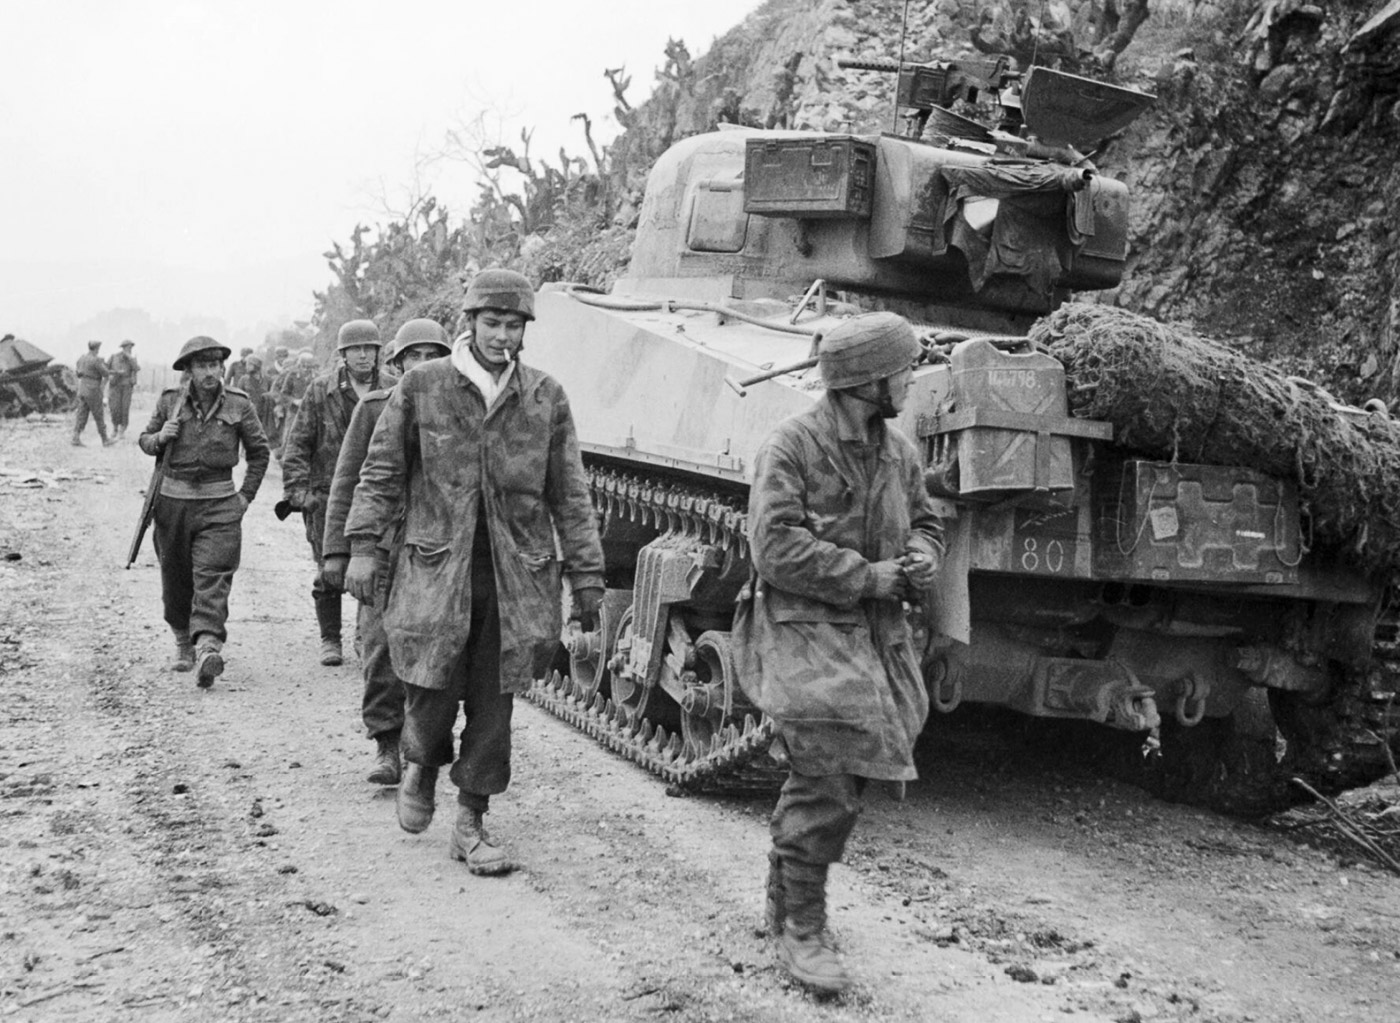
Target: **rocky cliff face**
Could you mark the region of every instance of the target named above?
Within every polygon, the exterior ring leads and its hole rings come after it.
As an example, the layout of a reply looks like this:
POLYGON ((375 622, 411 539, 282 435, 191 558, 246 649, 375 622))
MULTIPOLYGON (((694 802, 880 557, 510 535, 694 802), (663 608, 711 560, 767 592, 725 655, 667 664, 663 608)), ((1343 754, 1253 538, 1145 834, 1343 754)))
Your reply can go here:
MULTIPOLYGON (((1094 159, 1104 172, 1128 181, 1135 192, 1130 275, 1122 287, 1097 299, 1190 325, 1323 384, 1348 401, 1400 394, 1400 4, 1342 0, 1321 7, 1292 0, 1152 0, 1150 16, 1116 64, 1117 81, 1156 93, 1156 108, 1094 159)), ((632 126, 614 148, 614 172, 620 192, 637 194, 646 167, 671 141, 727 121, 766 126, 866 132, 888 127, 893 76, 837 69, 838 57, 898 57, 903 0, 770 0, 698 59, 673 59, 651 100, 628 114, 632 126)), ((1022 4, 938 0, 910 6, 905 59, 923 60, 969 54, 974 29, 987 38, 1010 25, 1022 4)), ((1030 12, 1087 43, 1104 0, 1053 0, 1030 12)), ((634 206, 622 204, 623 222, 634 206)))

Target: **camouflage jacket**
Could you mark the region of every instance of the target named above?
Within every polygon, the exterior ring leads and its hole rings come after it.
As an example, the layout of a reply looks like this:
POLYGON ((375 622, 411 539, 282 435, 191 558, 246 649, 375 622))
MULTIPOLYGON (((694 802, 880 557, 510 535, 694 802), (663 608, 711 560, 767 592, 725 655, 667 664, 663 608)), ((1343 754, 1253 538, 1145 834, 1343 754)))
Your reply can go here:
POLYGON ((354 410, 340 450, 328 498, 323 546, 323 557, 350 556, 351 548, 344 531, 346 520, 374 430, 390 394, 390 390, 378 390, 365 395, 354 410))
POLYGON ((902 602, 866 598, 872 563, 898 557, 909 551, 942 552, 942 528, 925 488, 916 448, 899 430, 887 425, 879 443, 866 442, 862 427, 843 418, 829 395, 809 410, 781 423, 758 451, 747 519, 755 577, 742 593, 734 634, 740 677, 745 693, 776 720, 797 771, 810 775, 852 774, 875 779, 904 780, 916 777, 911 752, 928 712, 928 699, 902 602))
POLYGON ((384 619, 393 663, 403 681, 425 688, 444 689, 470 634, 472 549, 479 517, 484 515, 493 558, 501 626, 501 688, 507 692, 524 692, 541 659, 557 649, 561 628, 561 570, 575 587, 602 586, 603 554, 568 400, 559 384, 541 371, 519 364, 489 412, 481 394, 448 359, 434 359, 413 368, 399 382, 381 411, 344 528, 354 555, 373 555, 403 510, 403 540, 392 562, 384 619))
MULTIPOLYGON (((359 397, 344 366, 340 365, 327 373, 315 378, 307 388, 285 443, 282 459, 284 497, 295 506, 301 506, 306 498, 312 495, 326 496, 330 489, 341 444, 359 397)), ((370 391, 379 388, 377 370, 370 383, 370 391)))
POLYGON ((111 375, 111 385, 123 384, 129 386, 133 384, 140 369, 139 363, 134 357, 123 352, 119 352, 110 357, 107 364, 111 375))
POLYGON ((295 367, 285 369, 279 373, 274 386, 274 393, 279 406, 289 408, 301 402, 307 389, 316 377, 314 369, 303 370, 295 367))
POLYGON ((239 459, 240 443, 246 455, 247 465, 240 492, 250 504, 255 497, 270 461, 270 448, 254 406, 246 394, 238 389, 223 387, 207 418, 200 417, 193 397, 182 387, 163 390, 149 421, 138 440, 141 449, 152 456, 160 453, 156 437, 168 419, 177 418, 181 426, 179 436, 165 448, 164 461, 166 476, 202 484, 230 477, 239 459))

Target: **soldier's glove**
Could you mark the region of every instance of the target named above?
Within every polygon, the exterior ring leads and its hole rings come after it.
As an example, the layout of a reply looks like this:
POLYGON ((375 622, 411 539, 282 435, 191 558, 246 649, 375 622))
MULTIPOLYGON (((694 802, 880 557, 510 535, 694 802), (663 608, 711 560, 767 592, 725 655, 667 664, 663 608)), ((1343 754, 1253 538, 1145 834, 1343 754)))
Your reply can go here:
POLYGON ((283 498, 274 505, 274 513, 279 521, 283 521, 294 511, 302 510, 305 497, 305 492, 298 490, 285 491, 283 498))
POLYGON ((369 605, 374 605, 375 590, 376 558, 372 555, 351 555, 344 578, 344 589, 360 602, 369 605))
POLYGON ((603 587, 583 587, 572 591, 570 620, 577 620, 584 631, 592 631, 597 628, 599 611, 603 602, 604 591, 603 587))
POLYGON ((349 561, 349 555, 327 555, 323 560, 320 575, 321 582, 330 590, 336 593, 342 592, 345 587, 346 573, 349 561))

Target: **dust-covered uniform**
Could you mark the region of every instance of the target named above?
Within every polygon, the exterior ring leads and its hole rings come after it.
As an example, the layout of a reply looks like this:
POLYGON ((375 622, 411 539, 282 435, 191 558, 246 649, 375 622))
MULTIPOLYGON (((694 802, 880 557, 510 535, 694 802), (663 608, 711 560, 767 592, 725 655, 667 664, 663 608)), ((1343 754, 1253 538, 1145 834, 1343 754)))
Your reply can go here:
POLYGON ((94 418, 101 441, 105 444, 108 438, 104 416, 104 384, 110 374, 107 364, 94 350, 90 350, 77 360, 76 373, 78 380, 78 402, 72 440, 77 445, 90 417, 94 418))
POLYGON ((161 451, 157 436, 168 419, 177 418, 181 431, 164 449, 165 472, 154 508, 154 542, 161 569, 165 621, 178 633, 188 633, 193 640, 205 634, 223 643, 232 579, 241 559, 241 520, 247 504, 255 498, 270 459, 270 448, 251 402, 243 391, 223 386, 206 415, 184 387, 164 390, 138 442, 145 453, 157 456, 161 451), (248 462, 241 486, 234 488, 233 471, 242 448, 248 462))
POLYGON ((113 428, 123 431, 128 427, 131 401, 140 367, 139 362, 129 352, 122 350, 110 357, 108 364, 110 375, 108 387, 108 400, 113 428))
MULTIPOLYGON (((346 367, 339 365, 332 370, 312 380, 305 390, 300 407, 288 432, 282 455, 283 493, 290 505, 301 509, 306 532, 318 570, 312 585, 312 594, 322 641, 341 639, 341 591, 330 591, 321 579, 320 569, 323 559, 322 542, 325 531, 326 506, 341 445, 354 410, 360 399, 346 367)), ((368 384, 370 392, 378 388, 379 374, 376 368, 368 384)))
MULTIPOLYGON (((362 702, 362 717, 369 739, 397 735, 401 732, 404 716, 404 687, 392 665, 383 619, 382 608, 391 551, 398 523, 396 518, 393 526, 377 547, 376 600, 371 603, 359 603, 358 619, 364 687, 362 702)), ((341 447, 327 501, 322 557, 351 556, 351 547, 344 533, 346 520, 374 430, 390 394, 390 390, 376 390, 363 396, 354 410, 341 447)))
POLYGON ((433 769, 449 763, 462 805, 484 810, 488 796, 504 791, 510 779, 509 727, 513 694, 523 692, 557 648, 561 629, 561 572, 575 589, 602 586, 603 554, 571 414, 564 391, 550 376, 516 361, 489 411, 480 389, 447 358, 429 361, 408 371, 388 398, 373 435, 345 528, 354 557, 372 556, 403 510, 403 539, 393 561, 384 614, 393 666, 406 685, 406 718, 401 740, 406 761, 433 769), (467 718, 455 762, 452 739, 458 702, 467 718))
POLYGON ((872 564, 914 551, 942 553, 942 529, 924 485, 914 444, 892 426, 883 426, 878 443, 870 443, 838 416, 828 394, 807 411, 782 422, 757 453, 748 517, 752 558, 757 578, 751 614, 766 615, 766 628, 753 630, 757 641, 740 649, 740 677, 753 701, 772 716, 790 755, 792 772, 771 822, 775 850, 786 858, 819 865, 838 861, 853 827, 865 779, 904 780, 915 778, 912 749, 928 713, 928 698, 901 601, 866 599, 872 564))

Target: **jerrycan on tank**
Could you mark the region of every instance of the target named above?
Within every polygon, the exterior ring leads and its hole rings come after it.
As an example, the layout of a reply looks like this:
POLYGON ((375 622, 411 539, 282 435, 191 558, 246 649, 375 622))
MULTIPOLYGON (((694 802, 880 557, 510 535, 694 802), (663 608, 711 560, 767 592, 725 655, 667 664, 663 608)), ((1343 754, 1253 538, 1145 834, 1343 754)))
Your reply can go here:
POLYGON ((1019 490, 1051 495, 1074 490, 1075 466, 1072 436, 1081 435, 1087 422, 1068 417, 1064 368, 1058 360, 1044 352, 1010 352, 985 339, 970 339, 955 345, 949 356, 950 390, 946 414, 938 415, 932 462, 956 466, 956 487, 960 496, 999 499, 1019 490))

